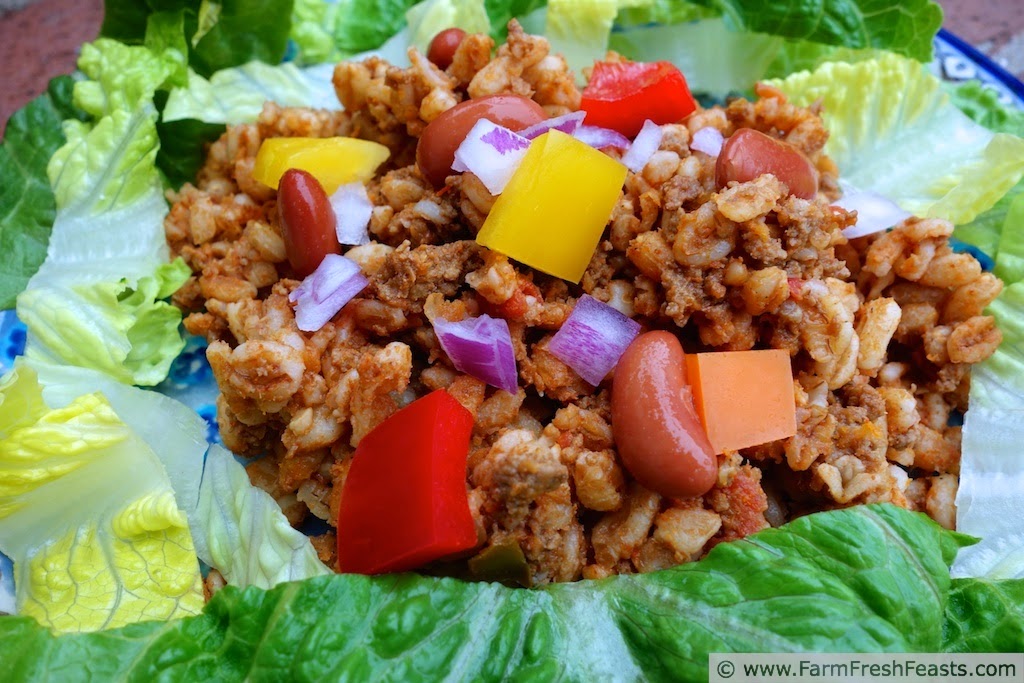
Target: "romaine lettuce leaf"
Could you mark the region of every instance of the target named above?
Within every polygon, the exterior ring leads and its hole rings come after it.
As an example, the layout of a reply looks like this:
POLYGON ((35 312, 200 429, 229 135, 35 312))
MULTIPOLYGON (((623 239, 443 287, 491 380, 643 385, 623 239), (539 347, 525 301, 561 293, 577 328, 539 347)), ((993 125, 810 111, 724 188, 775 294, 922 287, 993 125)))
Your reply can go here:
POLYGON ((939 7, 928 0, 918 0, 905 4, 906 13, 898 12, 895 5, 880 5, 872 0, 850 0, 829 4, 773 3, 769 6, 742 0, 733 2, 716 0, 671 3, 664 0, 648 0, 620 10, 608 46, 631 59, 645 61, 668 59, 681 68, 694 92, 719 98, 735 93, 749 93, 757 81, 817 67, 828 61, 860 61, 878 56, 883 49, 924 61, 931 60, 931 42, 939 27, 939 7), (778 20, 775 11, 786 11, 785 20, 778 20), (847 30, 850 22, 857 24, 855 30, 847 30), (894 14, 900 14, 895 24, 892 20, 894 14))
POLYGON ((1020 652, 1024 646, 1024 581, 992 581, 965 579, 953 580, 944 622, 942 652, 1020 652))
POLYGON ((709 18, 703 20, 671 25, 646 24, 614 31, 608 47, 636 61, 670 60, 683 72, 692 91, 722 97, 734 92, 745 92, 764 76, 769 66, 777 57, 785 42, 781 37, 762 34, 731 31, 723 18, 709 18))
POLYGON ((193 72, 189 72, 187 88, 175 88, 171 91, 162 115, 163 122, 191 119, 213 124, 235 124, 255 121, 266 101, 272 101, 282 106, 298 106, 338 110, 340 106, 331 81, 334 65, 327 64, 301 69, 290 63, 273 66, 258 62, 252 62, 243 66, 219 71, 208 80, 193 72))
POLYGON ((220 571, 229 584, 240 587, 255 586, 268 589, 282 582, 300 580, 332 573, 319 559, 308 537, 292 527, 273 498, 266 492, 252 485, 245 470, 230 452, 214 444, 207 455, 199 497, 194 535, 196 551, 204 562, 220 571))
POLYGON ((219 70, 240 65, 255 60, 276 64, 284 57, 291 25, 292 0, 221 0, 217 3, 204 1, 200 4, 198 31, 191 39, 193 51, 189 59, 189 66, 202 75, 208 76, 219 70), (217 8, 215 18, 208 22, 204 22, 204 8, 208 17, 213 7, 217 8))
POLYGON ((963 428, 960 485, 956 499, 958 528, 982 539, 978 545, 963 550, 953 567, 954 575, 959 577, 1024 578, 1024 534, 1016 521, 1024 501, 1024 457, 1020 445, 1024 439, 1024 282, 1016 282, 1009 285, 987 311, 995 317, 1005 339, 994 355, 972 369, 970 403, 963 428))
POLYGON ((965 417, 959 489, 957 495, 957 528, 982 538, 979 544, 962 550, 953 567, 953 576, 964 577, 980 576, 995 579, 1024 578, 1024 536, 1019 523, 1019 511, 1024 500, 1024 452, 1020 447, 1024 434, 1024 410, 1019 396, 1013 409, 987 406, 984 393, 989 379, 984 376, 974 376, 971 383, 981 385, 971 393, 971 406, 965 417))
MULTIPOLYGON (((125 280, 110 282, 71 282, 72 271, 58 272, 52 279, 37 274, 30 282, 29 288, 18 297, 18 315, 29 329, 25 353, 27 357, 99 370, 124 383, 153 386, 164 379, 174 358, 181 352, 185 343, 178 329, 181 318, 180 310, 163 300, 183 284, 192 272, 180 259, 173 263, 157 266, 153 275, 140 277, 132 288, 125 280)), ((56 264, 55 258, 47 263, 56 264)))
POLYGON ((294 0, 290 38, 295 43, 297 50, 295 61, 301 64, 314 64, 335 60, 340 56, 340 52, 335 46, 333 36, 334 25, 337 17, 337 3, 322 0, 294 0))
POLYGON ((276 65, 284 56, 292 19, 292 0, 154 0, 106 0, 101 36, 115 39, 126 44, 142 44, 152 32, 148 20, 156 13, 181 13, 184 36, 189 46, 188 65, 203 76, 208 76, 218 70, 243 64, 255 59, 276 65))
POLYGON ((70 119, 63 124, 67 143, 52 156, 48 170, 58 209, 45 261, 18 298, 18 315, 28 328, 26 355, 101 370, 123 382, 150 385, 160 382, 184 343, 177 329, 181 312, 163 300, 176 290, 191 273, 182 262, 170 263, 162 224, 167 208, 155 162, 158 145, 153 94, 176 70, 174 58, 156 55, 145 47, 130 47, 105 38, 83 47, 80 67, 88 78, 75 84, 75 105, 97 118, 94 124, 70 119))
POLYGON ((0 485, 0 549, 15 561, 17 611, 56 631, 77 631, 113 628, 147 619, 171 619, 198 613, 203 607, 202 582, 185 515, 177 506, 169 480, 151 449, 121 421, 101 394, 87 394, 54 411, 45 406, 35 372, 21 363, 0 382, 0 468, 6 473, 0 485))
POLYGON ((1012 197, 1007 209, 996 255, 994 272, 1005 282, 1017 282, 1024 279, 1024 194, 1021 190, 1021 182, 1016 187, 1017 192, 1012 192, 1012 197))
POLYGON ((675 0, 640 0, 630 3, 624 3, 616 19, 616 25, 620 27, 630 27, 654 24, 670 25, 686 23, 704 19, 721 17, 722 11, 716 6, 703 6, 694 3, 675 0))
POLYGON ((184 86, 187 82, 189 48, 185 35, 186 17, 184 9, 155 12, 148 17, 144 42, 145 46, 153 53, 173 60, 177 65, 167 79, 167 85, 184 86))
POLYGON ((405 24, 405 12, 411 7, 416 4, 416 0, 339 0, 334 31, 334 42, 341 51, 351 54, 372 50, 379 47, 403 28, 405 24))
POLYGON ((1024 140, 1008 134, 994 133, 970 120, 951 101, 936 78, 917 62, 890 54, 877 59, 855 63, 828 63, 813 72, 801 72, 772 83, 798 104, 806 106, 821 99, 824 106, 823 118, 831 134, 826 149, 838 165, 845 181, 856 188, 877 191, 916 215, 945 218, 957 224, 969 222, 992 206, 1024 176, 1024 140))
MULTIPOLYGON (((1015 282, 1024 275, 1024 200, 1024 179, 1012 188, 990 209, 969 223, 956 226, 955 237, 980 248, 996 261, 996 274, 1006 281, 1015 282), (1004 231, 1004 226, 1012 228, 1004 231)), ((999 102, 997 92, 974 81, 946 88, 957 107, 976 122, 995 132, 1009 133, 1024 138, 1024 110, 1005 107, 999 102)))
POLYGON ((546 4, 547 0, 485 0, 485 6, 490 21, 492 37, 500 44, 507 36, 507 24, 510 19, 517 17, 522 21, 524 17, 538 10, 542 10, 546 4))
MULTIPOLYGON (((159 393, 124 385, 97 371, 28 359, 18 363, 37 374, 46 406, 60 410, 74 403, 81 394, 99 392, 107 400, 118 418, 150 448, 166 472, 179 508, 186 513, 196 554, 210 566, 218 569, 232 586, 270 588, 279 583, 331 573, 319 560, 308 538, 291 527, 277 503, 265 492, 251 484, 243 467, 222 447, 212 446, 207 456, 206 425, 202 418, 185 405, 159 393)), ((29 403, 22 397, 0 411, 0 435, 9 428, 8 424, 26 419, 10 407, 29 403)))
POLYGON ((4 139, 0 146, 0 255, 0 310, 12 308, 16 297, 25 287, 44 259, 56 208, 46 171, 50 156, 65 142, 61 121, 83 115, 72 104, 73 79, 67 75, 51 80, 46 92, 12 115, 7 124, 4 139))
POLYGON ((91 369, 45 362, 37 359, 26 359, 19 361, 36 373, 46 405, 52 409, 65 408, 80 396, 95 392, 101 393, 121 421, 147 444, 159 460, 171 483, 179 508, 187 514, 195 535, 194 512, 197 505, 205 455, 208 447, 205 421, 191 408, 156 391, 141 389, 124 384, 101 372, 91 369))
POLYGON ((955 105, 976 122, 992 131, 1009 133, 1024 138, 1024 110, 1003 106, 996 91, 975 80, 959 84, 954 87, 947 83, 946 87, 955 105))
POLYGON ((256 121, 265 101, 271 100, 285 106, 309 106, 326 109, 336 109, 340 107, 331 82, 334 64, 326 63, 300 69, 291 62, 273 66, 258 62, 219 71, 208 80, 190 70, 186 86, 171 89, 157 127, 161 143, 157 162, 172 186, 177 187, 186 182, 192 182, 205 160, 204 145, 217 139, 224 131, 224 124, 236 124, 256 121))
POLYGON ((828 45, 836 45, 857 48, 875 48, 886 49, 922 62, 930 62, 933 54, 933 39, 941 26, 942 11, 939 5, 929 0, 907 0, 897 3, 874 0, 832 0, 828 2, 804 2, 800 0, 775 0, 767 3, 760 0, 693 0, 694 4, 720 10, 733 29, 762 33, 828 45))
POLYGON ((586 83, 582 69, 603 58, 608 48, 609 35, 620 5, 619 0, 549 0, 547 7, 545 35, 550 40, 552 52, 561 53, 576 76, 577 82, 586 83))
MULTIPOLYGON (((953 576, 983 576, 993 578, 1024 577, 1024 534, 1011 522, 1024 502, 1024 462, 1019 447, 1024 430, 1024 304, 1024 182, 1020 181, 994 207, 966 225, 958 225, 954 234, 958 238, 979 247, 995 259, 995 272, 1006 284, 1005 290, 986 312, 995 316, 1005 339, 993 357, 972 369, 970 404, 963 429, 960 483, 957 498, 957 527, 982 539, 979 544, 962 550, 953 567, 953 576)), ((995 92, 974 82, 948 89, 955 104, 975 121, 993 131, 1020 135, 1024 134, 1024 111, 1007 109, 1001 105, 995 92)))
POLYGON ((1000 242, 1007 215, 1011 206, 1017 198, 1024 194, 1024 179, 1013 187, 991 208, 968 222, 957 225, 954 234, 957 239, 977 247, 994 259, 998 259, 1000 242))
POLYGON ((405 15, 409 30, 410 43, 419 49, 421 53, 427 54, 430 43, 437 34, 448 28, 460 28, 469 33, 489 33, 491 26, 483 0, 425 0, 410 8, 405 15))
POLYGON ((889 506, 863 506, 807 516, 783 527, 715 548, 704 560, 662 572, 527 590, 406 574, 375 577, 337 574, 279 586, 271 591, 224 589, 213 598, 203 616, 170 623, 140 624, 118 631, 56 639, 24 618, 0 619, 0 657, 19 680, 32 681, 49 674, 74 680, 224 678, 270 680, 390 679, 408 681, 435 679, 439 670, 454 680, 707 680, 707 651, 916 651, 1014 649, 1023 647, 1021 610, 1009 601, 1021 591, 1017 584, 958 582, 952 591, 947 565, 966 537, 943 530, 924 516, 889 506), (971 606, 1002 599, 1004 609, 987 617, 971 613, 971 606), (961 637, 977 626, 977 639, 961 637))

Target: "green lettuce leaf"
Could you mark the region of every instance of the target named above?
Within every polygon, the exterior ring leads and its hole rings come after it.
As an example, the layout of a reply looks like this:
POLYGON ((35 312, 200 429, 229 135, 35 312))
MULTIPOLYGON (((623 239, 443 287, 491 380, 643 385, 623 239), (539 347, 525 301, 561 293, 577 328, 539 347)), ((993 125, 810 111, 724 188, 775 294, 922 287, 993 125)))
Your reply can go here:
POLYGON ((340 55, 334 43, 333 32, 337 16, 337 4, 318 0, 294 0, 290 37, 297 47, 295 61, 301 64, 313 64, 336 60, 340 55))
POLYGON ((692 91, 722 97, 734 92, 748 91, 755 82, 762 78, 783 47, 785 41, 778 36, 732 31, 723 18, 711 18, 698 21, 668 25, 641 25, 616 31, 611 35, 609 48, 637 61, 669 60, 683 72, 692 91))
POLYGON ((421 53, 426 54, 430 43, 437 34, 448 28, 460 28, 469 33, 490 33, 491 24, 483 0, 425 0, 410 8, 406 13, 406 21, 408 26, 411 45, 417 47, 421 53))
POLYGON ((546 4, 547 0, 485 0, 485 7, 490 21, 492 37, 500 44, 507 37, 507 24, 510 19, 517 17, 521 20, 528 15, 538 10, 543 9, 546 4))
POLYGON ((968 222, 957 225, 954 235, 957 239, 977 247, 994 259, 998 259, 999 248, 1006 219, 1011 206, 1015 200, 1024 194, 1024 179, 1009 190, 989 209, 968 222))
POLYGON ((199 497, 194 535, 196 551, 204 562, 220 571, 230 585, 242 587, 253 586, 268 589, 282 582, 300 580, 332 573, 319 559, 308 537, 292 527, 273 498, 266 492, 252 485, 245 470, 229 451, 214 444, 207 455, 199 497))
POLYGON ((179 259, 173 263, 157 266, 154 275, 139 278, 133 288, 125 281, 73 284, 64 277, 34 276, 28 289, 18 297, 18 315, 29 330, 25 353, 27 357, 99 370, 124 383, 152 386, 165 379, 171 363, 184 347, 184 340, 177 328, 181 320, 181 311, 162 299, 170 295, 187 280, 192 271, 179 259))
POLYGON ((79 66, 88 78, 75 84, 75 105, 97 118, 93 124, 72 119, 63 122, 67 142, 51 157, 48 170, 57 208, 46 259, 18 298, 18 315, 29 329, 25 355, 101 370, 126 383, 153 385, 161 381, 184 344, 178 329, 180 311, 162 300, 175 291, 191 273, 181 260, 169 265, 163 225, 167 207, 155 161, 158 145, 153 93, 171 77, 177 65, 173 56, 164 58, 143 47, 130 47, 105 38, 83 47, 79 66))
POLYGON ((904 13, 891 3, 879 3, 874 0, 851 0, 829 4, 773 3, 769 6, 747 1, 668 2, 664 0, 648 0, 620 10, 608 47, 636 61, 670 60, 682 69, 693 91, 719 99, 735 93, 749 93, 755 81, 783 76, 833 61, 861 61, 879 56, 883 49, 924 61, 931 60, 931 42, 939 27, 940 8, 928 0, 906 3, 904 13), (786 11, 785 20, 778 20, 775 11, 786 11), (900 17, 895 24, 891 19, 896 13, 900 17))
POLYGON ((809 3, 798 0, 778 0, 768 3, 757 0, 693 0, 695 4, 719 10, 735 29, 824 44, 850 47, 886 49, 922 62, 930 62, 933 54, 933 39, 942 23, 942 11, 939 5, 929 0, 908 0, 897 3, 874 0, 839 0, 809 3))
POLYGON ((954 86, 945 85, 955 105, 976 122, 995 132, 1002 132, 1024 137, 1024 110, 1003 106, 996 91, 974 80, 954 86))
POLYGON ((1024 278, 1024 182, 1017 184, 1010 194, 1011 200, 1008 205, 995 258, 995 274, 1006 282, 1017 282, 1024 278))
MULTIPOLYGON (((19 680, 32 681, 51 674, 74 680, 223 678, 229 680, 433 680, 441 670, 454 680, 706 680, 708 651, 939 651, 945 645, 953 649, 1021 646, 1019 609, 995 617, 1001 631, 981 629, 979 638, 965 643, 953 628, 980 618, 968 612, 971 602, 987 598, 967 584, 958 584, 952 603, 964 609, 945 616, 952 589, 947 566, 966 538, 938 527, 924 516, 889 506, 863 506, 807 516, 783 527, 715 548, 704 560, 662 572, 527 590, 410 575, 379 576, 333 575, 282 585, 270 590, 225 588, 212 599, 202 616, 171 623, 138 624, 118 631, 56 639, 24 618, 0 619, 0 657, 19 680)), ((986 584, 1005 595, 1016 595, 1020 589, 1002 584, 986 584)))
MULTIPOLYGON (((95 392, 103 395, 118 418, 149 447, 167 473, 178 507, 186 513, 196 553, 207 565, 218 569, 231 586, 271 588, 281 582, 298 580, 332 573, 320 561, 308 537, 291 527, 277 503, 265 492, 252 485, 244 469, 227 450, 215 445, 207 453, 206 424, 195 412, 183 404, 159 393, 124 385, 97 371, 30 360, 20 362, 37 374, 43 398, 50 409, 62 409, 74 404, 81 394, 95 392)), ((0 433, 8 429, 7 425, 25 421, 16 410, 0 410, 0 433)))
POLYGON ((959 577, 1024 578, 1024 535, 1016 521, 1024 501, 1024 454, 1019 447, 1024 437, 1024 282, 1011 282, 987 311, 995 317, 1005 339, 993 356, 972 368, 970 403, 963 428, 960 484, 957 495, 957 528, 983 539, 978 545, 962 551, 953 567, 954 575, 959 577))
POLYGON ((87 631, 116 627, 148 619, 172 619, 198 613, 203 607, 202 582, 185 515, 177 506, 170 482, 152 450, 120 420, 101 394, 84 394, 59 410, 45 407, 35 373, 22 363, 0 382, 0 467, 5 475, 0 485, 0 549, 14 561, 17 610, 54 631, 87 631))
POLYGON ((341 51, 351 54, 378 48, 405 26, 405 12, 415 4, 417 0, 339 0, 334 35, 335 44, 341 51))
POLYGON ((722 13, 716 6, 703 6, 689 2, 683 2, 675 0, 641 0, 621 7, 615 23, 620 27, 630 27, 654 24, 670 25, 686 23, 704 19, 721 17, 722 13))
POLYGON ((156 391, 141 389, 121 383, 108 375, 92 369, 45 362, 37 359, 25 359, 20 361, 36 373, 46 405, 52 409, 64 409, 82 395, 97 392, 103 395, 120 420, 150 448, 160 461, 172 485, 179 508, 187 514, 195 536, 194 512, 197 505, 203 469, 204 456, 208 448, 206 423, 193 409, 156 391), (153 419, 153 415, 159 415, 161 419, 153 419))
POLYGON ((189 72, 187 88, 174 88, 170 93, 161 118, 166 123, 190 118, 210 124, 236 124, 256 121, 265 101, 271 100, 282 106, 300 106, 336 110, 340 108, 332 83, 333 65, 328 64, 302 69, 290 63, 273 66, 259 62, 252 62, 243 66, 219 71, 208 80, 193 72, 189 72))
POLYGON ((578 83, 586 83, 582 70, 603 58, 608 48, 609 35, 619 8, 620 0, 549 0, 547 7, 545 34, 551 44, 552 52, 561 53, 565 58, 569 66, 575 72, 578 83))
POLYGON ((170 122, 159 121, 157 125, 160 147, 157 157, 157 165, 170 187, 179 188, 186 182, 194 182, 199 171, 205 162, 207 145, 217 140, 225 132, 225 124, 211 124, 192 119, 182 119, 170 122))
MULTIPOLYGON (((981 543, 961 551, 953 568, 953 576, 981 576, 1000 579, 1024 577, 1024 535, 1012 521, 1024 502, 1024 464, 1018 444, 1024 437, 1024 329, 1024 213, 1024 181, 1019 182, 992 208, 971 222, 957 226, 954 235, 994 256, 995 272, 1004 282, 1007 288, 987 312, 995 316, 1005 339, 993 357, 972 369, 970 404, 963 429, 960 485, 957 497, 959 529, 982 538, 981 543)), ((974 82, 948 88, 953 102, 973 120, 994 132, 1024 135, 1024 111, 1008 109, 1000 104, 996 93, 974 82)))
POLYGON ((206 79, 192 71, 188 72, 187 87, 173 88, 168 96, 157 128, 161 142, 157 163, 173 188, 194 180, 205 159, 205 145, 217 139, 225 129, 225 125, 252 122, 256 120, 265 101, 271 100, 285 106, 309 106, 325 109, 336 109, 340 107, 331 82, 333 64, 329 63, 303 68, 290 63, 273 66, 258 61, 219 71, 206 79))
POLYGON ((180 14, 183 36, 188 46, 188 65, 203 76, 208 76, 218 70, 243 64, 255 59, 276 65, 284 56, 292 20, 293 0, 145 0, 106 0, 101 36, 132 45, 145 44, 162 48, 172 45, 180 46, 182 41, 171 35, 170 17, 180 14), (164 22, 157 27, 151 26, 152 16, 165 15, 157 22, 164 22))
POLYGON ((942 652, 1020 652, 1024 643, 1024 580, 995 582, 982 580, 958 579, 953 582, 947 606, 944 626, 942 652))
POLYGON ((920 63, 891 54, 878 59, 856 63, 828 63, 813 72, 800 72, 774 83, 796 103, 805 106, 819 100, 823 101, 825 123, 831 133, 826 150, 838 164, 844 181, 859 189, 872 190, 886 196, 916 215, 945 218, 957 224, 969 222, 992 206, 1024 176, 1024 140, 1008 134, 994 133, 972 121, 952 103, 938 81, 920 63))
MULTIPOLYGON (((186 513, 196 553, 207 565, 218 569, 232 586, 270 588, 284 581, 292 581, 332 573, 320 561, 307 536, 292 528, 277 504, 268 494, 252 485, 244 469, 229 452, 218 446, 211 446, 208 454, 205 421, 185 405, 159 393, 128 386, 94 370, 27 359, 18 363, 36 373, 46 405, 52 409, 63 409, 75 403, 82 394, 96 392, 102 395, 120 420, 149 447, 167 473, 178 507, 186 513)), ((20 395, 6 406, 0 405, 0 435, 25 419, 16 407, 31 403, 20 395)))
POLYGON ((4 139, 0 146, 0 255, 0 311, 13 307, 17 296, 25 287, 44 259, 56 208, 46 171, 50 156, 66 141, 60 124, 63 119, 77 118, 82 115, 72 104, 73 79, 67 75, 51 80, 46 92, 12 115, 7 124, 4 139))
POLYGON ((971 405, 965 417, 959 487, 957 494, 957 528, 983 539, 976 545, 962 550, 953 567, 954 577, 986 577, 994 579, 1024 578, 1024 535, 1018 522, 1020 506, 1024 501, 1024 452, 1019 448, 1024 435, 1024 412, 1019 394, 1010 406, 992 407, 987 395, 992 367, 986 363, 972 379, 971 405))
POLYGON ((185 36, 186 16, 184 10, 155 12, 148 17, 144 44, 153 53, 174 61, 177 65, 167 80, 168 85, 184 86, 187 82, 189 47, 185 36))
MULTIPOLYGON (((389 56, 393 53, 403 55, 409 45, 415 45, 423 52, 435 34, 445 28, 456 26, 468 31, 489 33, 500 43, 507 34, 507 22, 514 17, 520 18, 546 5, 548 0, 417 0, 340 0, 335 6, 320 0, 306 0, 295 6, 308 5, 303 11, 303 15, 314 16, 321 13, 327 17, 321 26, 333 25, 333 55, 356 59, 361 58, 365 52, 384 50, 389 56), (412 31, 402 36, 403 44, 384 47, 407 27, 412 31)), ((312 61, 305 57, 302 45, 310 40, 295 38, 299 41, 301 59, 305 64, 312 61)), ((388 59, 397 65, 403 63, 404 59, 388 59)), ((323 38, 318 34, 315 40, 322 45, 323 38)))
MULTIPOLYGON (((996 260, 996 274, 1006 281, 1015 282, 1023 277, 1024 255, 1024 201, 1024 181, 1020 181, 991 208, 969 223, 958 225, 955 234, 957 238, 980 248, 996 260), (1018 229, 1004 230, 1004 226, 1018 226, 1018 229), (1005 236, 1006 244, 1001 243, 1005 236)), ((954 87, 947 87, 953 102, 974 121, 993 131, 1024 137, 1024 110, 1005 107, 999 102, 997 93, 974 80, 954 87)))
POLYGON ((284 56, 291 26, 292 0, 221 0, 215 3, 204 0, 200 8, 200 31, 206 28, 202 22, 203 8, 215 5, 217 9, 216 20, 199 38, 193 37, 193 53, 189 60, 189 66, 202 75, 208 76, 222 69, 241 65, 256 60, 272 64, 279 63, 284 56))

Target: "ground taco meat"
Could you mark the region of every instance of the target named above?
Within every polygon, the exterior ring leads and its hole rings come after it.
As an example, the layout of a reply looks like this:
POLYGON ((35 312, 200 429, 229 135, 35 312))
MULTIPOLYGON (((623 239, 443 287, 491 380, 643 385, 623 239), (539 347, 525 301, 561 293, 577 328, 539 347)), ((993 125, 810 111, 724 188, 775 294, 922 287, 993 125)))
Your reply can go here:
MULTIPOLYGON (((966 409, 971 364, 990 356, 1001 339, 992 318, 981 313, 1002 287, 972 256, 951 251, 947 221, 910 219, 888 233, 847 241, 842 233, 855 216, 828 204, 838 196, 836 169, 822 151, 828 135, 816 110, 795 107, 767 89, 758 101, 699 110, 682 122, 664 126, 662 144, 640 173, 630 173, 580 286, 536 272, 476 244, 474 237, 495 201, 475 175, 454 175, 436 192, 413 164, 416 139, 429 121, 467 97, 509 92, 531 97, 554 116, 578 109, 581 95, 563 59, 512 22, 507 43, 495 52, 490 37, 469 36, 444 72, 412 50, 410 69, 397 69, 375 58, 337 66, 333 81, 345 112, 284 109, 268 102, 257 123, 230 127, 212 147, 196 182, 173 194, 166 230, 169 245, 195 272, 174 300, 186 313, 186 329, 209 340, 208 357, 220 390, 218 420, 225 445, 251 458, 249 477, 278 501, 293 525, 312 514, 334 525, 349 462, 360 439, 397 409, 443 386, 476 417, 466 480, 482 546, 518 543, 535 584, 660 569, 699 558, 711 547, 811 511, 885 500, 923 512, 952 528, 960 451, 960 428, 950 418, 966 409), (619 461, 612 433, 609 381, 594 389, 545 349, 584 291, 652 328, 674 331, 688 351, 780 348, 792 355, 798 427, 795 437, 720 456, 717 485, 701 499, 668 500, 634 483, 619 461), (384 143, 393 151, 390 162, 370 184, 372 243, 347 250, 372 283, 315 334, 298 331, 287 295, 299 284, 288 264, 273 192, 251 178, 260 142, 271 136, 356 136, 384 143), (717 190, 713 158, 689 148, 692 133, 710 125, 727 137, 749 127, 796 144, 818 167, 822 189, 814 201, 795 198, 772 175, 717 190), (513 396, 456 371, 438 343, 429 321, 437 316, 454 319, 483 312, 509 320, 521 385, 513 396)), ((333 532, 313 540, 325 561, 334 563, 333 532)))

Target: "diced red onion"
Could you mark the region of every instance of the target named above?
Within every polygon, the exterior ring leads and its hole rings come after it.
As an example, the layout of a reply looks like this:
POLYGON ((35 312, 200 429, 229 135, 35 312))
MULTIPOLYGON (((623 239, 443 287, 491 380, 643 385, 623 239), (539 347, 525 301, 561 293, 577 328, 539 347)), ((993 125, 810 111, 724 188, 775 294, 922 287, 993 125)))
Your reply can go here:
POLYGON ((289 295, 289 301, 296 303, 296 323, 299 329, 308 332, 318 331, 331 319, 357 294, 369 283, 356 262, 341 255, 328 254, 314 272, 304 279, 300 285, 289 295))
POLYGON ((531 140, 553 129, 567 134, 572 135, 579 129, 586 115, 586 111, 576 111, 558 117, 547 119, 522 130, 519 134, 524 137, 531 140))
POLYGON ((513 346, 508 324, 504 319, 491 317, 485 314, 478 317, 452 322, 439 317, 434 319, 433 328, 442 347, 457 370, 514 395, 518 389, 518 377, 513 346))
POLYGON ((724 142, 724 138, 721 132, 717 129, 708 125, 696 131, 691 138, 690 149, 702 152, 712 157, 718 157, 724 142))
POLYGON ((912 215, 884 196, 871 191, 851 190, 833 204, 848 211, 857 210, 857 224, 844 229, 843 233, 849 240, 883 231, 901 222, 912 215))
POLYGON ((608 305, 585 293, 579 300, 570 315, 548 344, 548 351, 571 368, 590 384, 597 386, 616 365, 629 344, 639 335, 641 325, 608 305))
POLYGON ((582 125, 576 131, 573 135, 578 140, 588 145, 597 149, 601 149, 611 147, 622 149, 627 149, 630 145, 629 139, 616 131, 610 129, 592 126, 582 125))
POLYGON ((521 162, 530 144, 529 140, 510 130, 485 119, 480 119, 473 127, 456 151, 452 169, 459 172, 470 171, 480 179, 492 195, 497 195, 502 192, 521 162))
POLYGON ((353 182, 340 186, 331 197, 330 201, 336 217, 336 231, 339 243, 345 245, 361 245, 369 243, 368 226, 372 213, 373 205, 368 196, 364 185, 360 182, 353 182))
POLYGON ((653 154, 657 151, 662 139, 662 130, 661 126, 648 119, 645 123, 629 148, 622 158, 622 163, 635 173, 639 173, 644 167, 653 154))

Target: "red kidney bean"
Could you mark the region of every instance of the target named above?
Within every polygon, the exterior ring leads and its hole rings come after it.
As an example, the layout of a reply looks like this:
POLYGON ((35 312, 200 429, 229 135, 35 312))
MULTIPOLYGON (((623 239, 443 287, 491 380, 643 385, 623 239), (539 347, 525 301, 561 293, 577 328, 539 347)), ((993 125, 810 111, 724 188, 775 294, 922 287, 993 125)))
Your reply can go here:
POLYGON ((491 95, 485 97, 467 100, 446 111, 428 124, 417 143, 416 162, 425 178, 435 187, 442 188, 446 177, 452 173, 451 168, 456 150, 477 121, 484 118, 514 131, 520 131, 548 117, 540 105, 528 98, 516 95, 491 95))
POLYGON ((716 183, 720 189, 731 181, 748 182, 763 174, 770 173, 787 185, 792 195, 806 199, 814 199, 818 188, 818 173, 808 158, 792 145, 749 128, 741 128, 725 141, 716 163, 716 183))
POLYGON ((456 51, 466 36, 466 32, 459 28, 449 28, 438 33, 432 40, 428 48, 427 57, 430 61, 444 71, 451 65, 456 51))
POLYGON ((615 369, 611 399, 613 436, 624 466, 637 481, 647 488, 667 497, 682 498, 701 496, 712 488, 717 478, 717 460, 696 412, 685 375, 684 353, 678 339, 668 331, 653 331, 642 334, 633 341, 620 359, 615 369))
POLYGON ((341 254, 336 232, 336 218, 329 199, 319 181, 308 172, 297 169, 289 169, 282 175, 278 189, 278 210, 289 262, 299 277, 306 277, 316 269, 327 254, 341 254))

